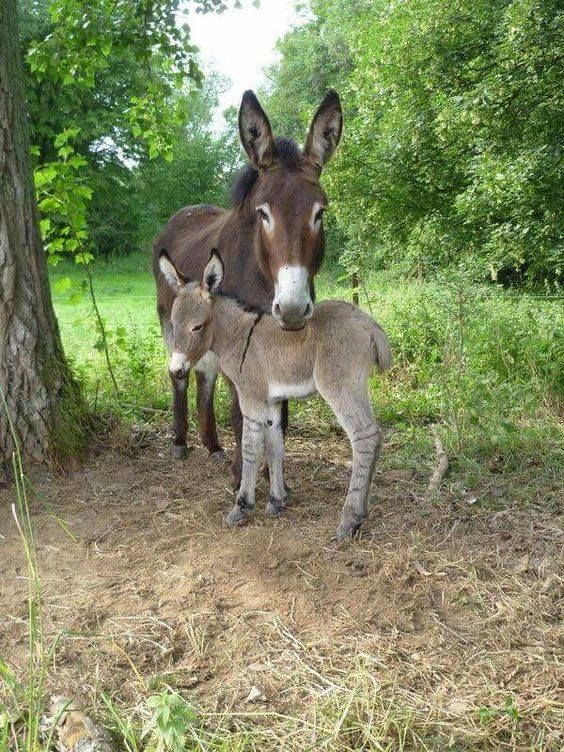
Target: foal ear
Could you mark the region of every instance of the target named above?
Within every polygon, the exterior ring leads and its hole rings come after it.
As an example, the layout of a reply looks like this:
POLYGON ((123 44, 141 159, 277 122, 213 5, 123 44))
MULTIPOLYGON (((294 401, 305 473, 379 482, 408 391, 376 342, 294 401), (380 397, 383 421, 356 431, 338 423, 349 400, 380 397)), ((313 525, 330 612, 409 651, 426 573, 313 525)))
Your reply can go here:
POLYGON ((224 277, 224 264, 216 248, 212 249, 210 258, 204 269, 201 289, 208 296, 217 291, 224 277))
POLYGON ((161 272, 172 289, 177 293, 186 285, 186 279, 176 267, 170 258, 166 250, 162 249, 160 253, 159 258, 159 267, 161 272))
POLYGON ((252 165, 256 170, 268 168, 272 163, 276 153, 276 149, 270 123, 257 98, 253 91, 247 90, 243 95, 242 101, 239 111, 238 120, 240 139, 252 165))
POLYGON ((337 147, 342 133, 343 123, 343 116, 340 99, 338 93, 331 89, 326 94, 314 116, 310 126, 303 155, 308 158, 321 169, 328 161, 337 147))

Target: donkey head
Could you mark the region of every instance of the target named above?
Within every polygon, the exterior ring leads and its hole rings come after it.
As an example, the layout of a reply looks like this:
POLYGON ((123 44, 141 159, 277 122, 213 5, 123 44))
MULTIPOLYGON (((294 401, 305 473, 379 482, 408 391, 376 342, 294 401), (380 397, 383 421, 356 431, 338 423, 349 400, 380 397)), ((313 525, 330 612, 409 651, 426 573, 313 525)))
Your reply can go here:
POLYGON ((159 268, 167 281, 175 293, 175 298, 171 312, 171 320, 173 328, 173 349, 169 363, 169 371, 175 378, 183 378, 191 367, 211 348, 213 337, 212 294, 217 291, 223 279, 224 266, 218 252, 214 249, 204 270, 201 284, 190 282, 177 270, 166 251, 161 251, 159 258, 159 268))
POLYGON ((282 327, 288 329, 301 329, 313 313, 312 292, 312 280, 322 261, 324 246, 322 215, 327 203, 327 198, 319 183, 321 170, 333 153, 341 137, 343 117, 338 94, 331 89, 326 95, 313 118, 303 151, 291 139, 274 139, 269 121, 254 93, 248 90, 244 95, 239 113, 239 129, 241 141, 249 159, 250 163, 234 188, 233 199, 248 216, 254 227, 255 252, 262 272, 274 285, 273 316, 282 327))

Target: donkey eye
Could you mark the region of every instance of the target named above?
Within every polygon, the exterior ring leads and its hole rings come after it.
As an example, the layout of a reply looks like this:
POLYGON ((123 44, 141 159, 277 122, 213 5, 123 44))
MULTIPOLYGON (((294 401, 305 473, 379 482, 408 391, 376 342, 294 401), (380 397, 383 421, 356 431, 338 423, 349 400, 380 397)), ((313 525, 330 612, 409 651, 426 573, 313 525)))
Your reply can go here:
POLYGON ((203 324, 201 324, 194 326, 191 330, 191 332, 196 332, 202 330, 203 326, 203 324))
POLYGON ((261 205, 256 207, 256 210, 263 222, 265 222, 268 226, 271 223, 270 216, 267 210, 265 205, 261 205))
POLYGON ((319 208, 315 215, 314 220, 315 224, 321 221, 323 214, 325 210, 325 207, 320 207, 322 208, 319 208))

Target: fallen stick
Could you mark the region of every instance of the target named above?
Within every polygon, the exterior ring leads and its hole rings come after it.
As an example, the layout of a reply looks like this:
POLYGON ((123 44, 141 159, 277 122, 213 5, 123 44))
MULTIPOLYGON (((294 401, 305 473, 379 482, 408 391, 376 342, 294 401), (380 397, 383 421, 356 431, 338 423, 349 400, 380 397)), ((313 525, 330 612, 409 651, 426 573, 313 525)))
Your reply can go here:
POLYGON ((432 426, 431 430, 434 440, 435 448, 437 456, 437 464, 432 474, 425 494, 425 498, 429 498, 438 490, 438 486, 445 476, 449 468, 449 461, 439 436, 438 431, 436 426, 432 426))

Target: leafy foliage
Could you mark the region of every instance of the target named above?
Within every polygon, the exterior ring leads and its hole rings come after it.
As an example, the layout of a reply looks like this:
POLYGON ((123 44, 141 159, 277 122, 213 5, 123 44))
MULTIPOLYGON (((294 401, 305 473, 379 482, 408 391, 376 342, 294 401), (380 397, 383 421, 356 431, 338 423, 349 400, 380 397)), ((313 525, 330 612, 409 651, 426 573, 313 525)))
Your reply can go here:
POLYGON ((87 263, 92 256, 83 248, 88 235, 86 223, 87 208, 92 195, 92 189, 85 184, 81 171, 87 160, 75 153, 72 143, 79 129, 67 129, 57 136, 54 143, 59 160, 40 165, 35 172, 35 184, 38 200, 38 206, 41 213, 40 230, 49 262, 56 265, 64 255, 74 257, 78 263, 87 263))
MULTIPOLYGON (((80 254, 76 261, 83 262, 93 254, 124 254, 143 247, 188 193, 195 203, 222 191, 226 161, 225 138, 214 139, 208 129, 219 83, 214 78, 202 88, 202 76, 196 61, 196 50, 190 42, 189 26, 179 24, 179 1, 105 0, 88 5, 74 0, 19 0, 23 50, 27 59, 26 82, 44 237, 51 262, 57 263, 62 254, 80 254), (183 185, 164 177, 173 157, 173 147, 182 154, 173 168, 178 175, 184 173, 183 185), (170 186, 165 210, 162 186, 170 186)), ((196 3, 196 10, 223 10, 227 4, 213 0, 196 3)))
POLYGON ((400 2, 353 0, 311 0, 312 20, 289 33, 280 45, 283 60, 271 71, 273 104, 277 108, 288 90, 296 94, 298 118, 316 104, 328 82, 343 91, 346 110, 346 138, 327 176, 337 221, 348 243, 344 260, 350 267, 398 264, 404 271, 423 273, 457 263, 476 278, 560 284, 564 270, 563 169, 561 135, 563 104, 563 12, 558 0, 494 0, 466 0, 453 4, 440 0, 400 2))
POLYGON ((139 156, 141 147, 152 156, 163 153, 170 155, 172 133, 185 116, 185 100, 176 95, 186 81, 201 82, 201 74, 195 61, 195 49, 189 42, 189 27, 176 24, 177 0, 161 0, 157 2, 142 0, 102 0, 89 4, 73 0, 55 0, 32 3, 26 0, 24 7, 30 19, 23 26, 29 30, 23 40, 29 66, 28 82, 33 141, 40 145, 42 158, 47 156, 53 137, 65 128, 76 127, 80 129, 83 147, 103 158, 109 151, 127 156, 139 156))
POLYGON ((149 749, 153 749, 157 752, 184 752, 187 732, 188 727, 196 725, 198 720, 197 716, 193 710, 178 693, 164 689, 162 692, 147 699, 147 705, 152 711, 152 716, 144 730, 143 736, 149 736, 149 749))

